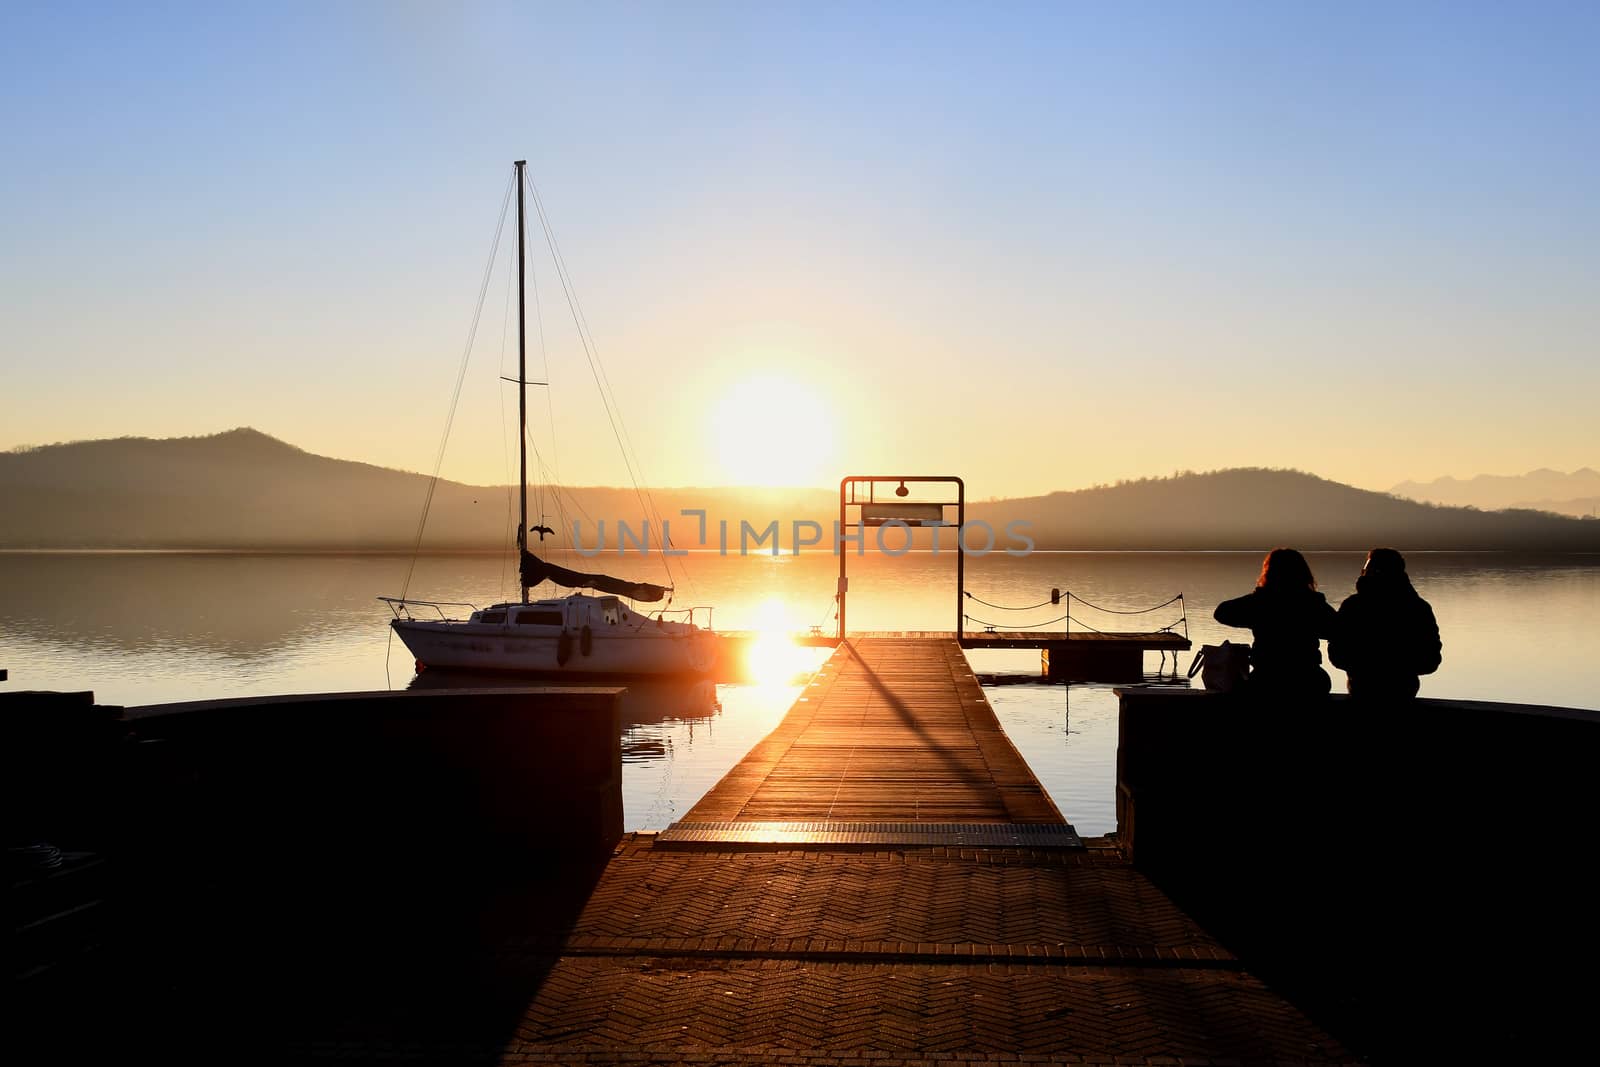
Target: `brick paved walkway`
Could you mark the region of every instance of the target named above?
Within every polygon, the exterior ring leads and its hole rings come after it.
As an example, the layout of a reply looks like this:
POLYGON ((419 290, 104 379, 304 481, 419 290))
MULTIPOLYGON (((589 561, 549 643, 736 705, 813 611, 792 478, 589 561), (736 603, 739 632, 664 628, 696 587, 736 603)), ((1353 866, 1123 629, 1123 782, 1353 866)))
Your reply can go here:
MULTIPOLYGON (((1082 1063, 1347 1063, 1347 1052, 1263 984, 1102 841, 1085 849, 724 845, 675 846, 651 833, 626 837, 589 892, 559 921, 542 921, 533 903, 514 934, 501 936, 485 989, 506 1009, 499 1035, 449 1020, 432 1034, 467 1039, 463 1044, 373 1042, 359 1026, 342 1030, 356 1040, 307 1043, 304 1053, 432 1062, 878 1064, 1016 1061, 1082 1063)), ((1061 816, 1004 734, 955 641, 865 641, 841 647, 777 729, 693 809, 685 821, 873 820, 1061 824, 1061 816)))
POLYGON ((877 853, 668 851, 641 834, 625 841, 568 935, 557 944, 531 937, 507 946, 503 964, 536 969, 543 981, 502 1057, 620 1062, 635 1054, 675 1063, 726 1053, 778 1063, 865 1061, 868 1052, 910 1063, 937 1053, 971 1057, 1036 1055, 1050 1060, 1144 1062, 1153 1057, 1260 1062, 1341 1062, 1348 1058, 1340 1047, 1252 976, 1112 850, 978 853, 939 849, 877 853))
POLYGON ((1102 841, 1083 851, 911 849, 880 852, 672 850, 645 834, 627 836, 585 903, 564 930, 534 930, 502 941, 490 990, 523 990, 504 1034, 456 1023, 420 1042, 403 1041, 404 1027, 389 1026, 376 1042, 367 1021, 341 1027, 291 1051, 290 1058, 466 1063, 885 1065, 1014 1062, 1189 1064, 1348 1063, 1346 1050, 1260 982, 1102 841))

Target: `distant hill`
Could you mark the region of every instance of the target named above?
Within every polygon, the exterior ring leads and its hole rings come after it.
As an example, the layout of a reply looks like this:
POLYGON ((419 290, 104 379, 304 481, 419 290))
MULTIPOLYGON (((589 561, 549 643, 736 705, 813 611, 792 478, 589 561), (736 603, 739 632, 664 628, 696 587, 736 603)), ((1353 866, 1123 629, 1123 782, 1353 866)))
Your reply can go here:
POLYGON ((1467 480, 1445 476, 1426 483, 1411 481, 1398 484, 1390 491, 1395 495, 1418 501, 1460 507, 1473 507, 1486 510, 1522 508, 1580 516, 1593 514, 1600 505, 1600 472, 1587 467, 1568 473, 1543 468, 1520 475, 1479 475, 1467 480))
MULTIPOLYGON (((157 440, 134 438, 80 442, 0 453, 0 548, 138 548, 300 550, 409 550, 429 480, 423 475, 315 455, 249 428, 203 437, 157 440)), ((1528 511, 1487 512, 1429 505, 1354 488, 1291 470, 1239 469, 1143 480, 1070 492, 969 504, 969 516, 999 528, 1014 520, 1026 521, 1038 548, 1113 549, 1255 549, 1285 543, 1305 548, 1360 549, 1383 543, 1404 548, 1600 551, 1600 523, 1528 511)), ((705 508, 713 547, 719 518, 729 521, 735 547, 740 519, 762 526, 779 519, 787 548, 789 522, 805 519, 827 526, 836 515, 836 491, 679 488, 654 491, 654 507, 673 521, 676 544, 697 547, 696 522, 678 517, 682 508, 705 508)), ((511 489, 442 481, 437 485, 423 544, 426 550, 487 550, 505 546, 511 534, 511 489)), ((561 531, 558 543, 568 543, 571 519, 582 518, 587 542, 597 520, 606 520, 610 545, 618 518, 637 525, 645 510, 632 490, 587 486, 563 491, 559 507, 546 498, 548 523, 561 531)))
MULTIPOLYGON (((314 455, 251 428, 200 437, 165 439, 127 438, 58 444, 0 454, 0 548, 242 548, 272 550, 408 550, 413 546, 429 480, 425 475, 314 455)), ((508 545, 514 521, 512 491, 507 486, 475 486, 441 479, 435 489, 422 545, 433 550, 484 550, 508 545)), ((676 544, 698 533, 694 520, 677 518, 680 506, 710 511, 713 539, 717 517, 756 519, 826 511, 836 496, 826 491, 721 489, 655 490, 656 509, 673 522, 676 544)), ((566 534, 572 518, 583 520, 585 539, 593 537, 594 519, 606 520, 608 542, 614 544, 614 523, 620 518, 637 528, 646 510, 631 488, 582 487, 563 490, 560 509, 551 503, 547 523, 566 534)))
POLYGON ((1519 502, 1516 507, 1525 509, 1548 512, 1561 515, 1583 518, 1591 518, 1600 517, 1600 495, 1560 500, 1542 500, 1519 502))
POLYGON ((974 509, 982 517, 1007 515, 1031 520, 1038 546, 1063 548, 1192 549, 1262 548, 1285 544, 1307 549, 1361 549, 1384 545, 1407 549, 1600 551, 1600 523, 1524 510, 1490 512, 1430 505, 1356 488, 1297 471, 1245 468, 1125 482, 1117 485, 1000 502, 974 509))

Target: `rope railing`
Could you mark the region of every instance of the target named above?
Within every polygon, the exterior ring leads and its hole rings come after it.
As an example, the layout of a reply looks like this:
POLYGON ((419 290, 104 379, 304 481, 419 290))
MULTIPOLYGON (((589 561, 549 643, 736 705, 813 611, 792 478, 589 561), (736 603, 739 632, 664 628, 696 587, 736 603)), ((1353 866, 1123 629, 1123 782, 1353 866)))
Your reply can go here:
MULTIPOLYGON (((1188 638, 1186 604, 1182 591, 1160 604, 1138 609, 1117 609, 1090 602, 1069 591, 1051 589, 1051 599, 1026 606, 996 604, 963 589, 963 596, 974 602, 999 611, 1022 612, 1031 611, 1065 602, 1070 605, 1074 602, 1086 608, 1111 615, 1122 616, 1144 615, 1179 605, 1179 619, 1148 632, 1157 633, 1177 633, 1181 627, 1183 637, 1188 638)), ((1088 624, 1069 612, 1051 619, 1039 622, 995 623, 964 614, 963 619, 992 631, 1002 626, 1016 630, 1035 629, 1060 623, 1077 626, 1083 630, 1099 634, 1109 632, 1088 624)))
POLYGON ((1011 611, 1028 611, 1058 604, 1063 600, 1074 601, 1086 607, 1109 614, 1126 615, 1144 614, 1160 610, 1184 599, 1184 593, 1179 593, 1166 601, 1150 607, 1137 609, 1114 609, 1090 602, 1070 591, 1060 591, 1058 596, 1032 605, 1018 606, 997 604, 978 597, 970 591, 963 591, 965 597, 985 606, 998 610, 1011 611))
POLYGON ((1022 606, 1011 606, 992 603, 976 596, 969 591, 964 591, 965 597, 985 606, 999 610, 1017 611, 1036 610, 1043 607, 1051 606, 1059 603, 1059 599, 1055 600, 1047 600, 1034 605, 1022 606))
MULTIPOLYGON (((1004 624, 1014 626, 1018 628, 1028 628, 1045 626, 1061 622, 1073 621, 1069 615, 1063 615, 1056 618, 1034 623, 1026 623, 1004 624)), ((990 629, 994 629, 1003 624, 995 623, 980 619, 973 616, 964 614, 963 618, 967 621, 990 629)))
MULTIPOLYGON (((1032 623, 1012 623, 1004 624, 987 621, 970 615, 963 615, 963 619, 992 631, 1004 625, 1020 630, 1042 627, 1062 622, 1074 624, 1089 632, 1101 634, 1110 633, 1096 628, 1071 615, 1064 615, 1048 620, 1032 623)), ((1185 620, 1180 619, 1149 633, 1176 633, 1179 626, 1186 626, 1185 620)))
POLYGON ((1167 607, 1184 599, 1184 594, 1181 592, 1163 603, 1148 608, 1125 610, 1114 609, 1091 603, 1067 591, 1064 595, 1087 607, 1110 614, 1125 615, 1132 615, 1150 613, 1167 607))

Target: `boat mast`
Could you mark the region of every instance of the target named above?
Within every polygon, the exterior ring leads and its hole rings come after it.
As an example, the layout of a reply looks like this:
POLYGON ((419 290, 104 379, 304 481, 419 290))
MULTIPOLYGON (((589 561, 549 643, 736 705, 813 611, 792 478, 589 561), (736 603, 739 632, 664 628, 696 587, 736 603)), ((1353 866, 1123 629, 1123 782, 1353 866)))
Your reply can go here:
MULTIPOLYGON (((524 160, 514 162, 517 190, 517 233, 519 330, 518 339, 519 455, 520 520, 517 537, 519 576, 522 555, 526 550, 527 526, 527 469, 525 311, 525 246, 524 169, 526 164, 524 160)), ((528 588, 518 577, 522 603, 528 603, 528 588)))

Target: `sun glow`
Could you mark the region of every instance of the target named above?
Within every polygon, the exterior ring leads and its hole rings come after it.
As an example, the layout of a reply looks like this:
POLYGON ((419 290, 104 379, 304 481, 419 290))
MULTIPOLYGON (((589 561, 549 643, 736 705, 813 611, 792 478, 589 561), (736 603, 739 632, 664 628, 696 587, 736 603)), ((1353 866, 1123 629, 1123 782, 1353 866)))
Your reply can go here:
POLYGON ((759 685, 789 685, 814 666, 815 657, 811 650, 797 645, 792 638, 797 629, 783 601, 777 598, 768 598, 758 609, 756 624, 752 628, 756 635, 745 650, 745 676, 759 685))
POLYGON ((835 435, 831 411, 820 395, 808 385, 780 375, 762 374, 741 379, 730 387, 713 413, 718 460, 725 475, 733 484, 771 486, 823 486, 830 484, 835 435))

